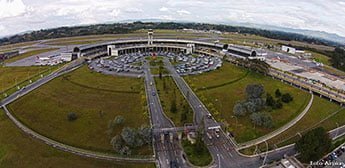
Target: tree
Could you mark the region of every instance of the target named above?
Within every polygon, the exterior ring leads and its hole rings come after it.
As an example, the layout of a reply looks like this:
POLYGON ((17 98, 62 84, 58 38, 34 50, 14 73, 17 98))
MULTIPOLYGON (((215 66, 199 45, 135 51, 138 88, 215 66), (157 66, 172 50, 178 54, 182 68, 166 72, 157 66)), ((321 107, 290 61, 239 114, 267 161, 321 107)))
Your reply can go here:
POLYGON ((247 99, 261 98, 261 97, 264 92, 264 87, 262 85, 258 84, 249 84, 251 85, 247 85, 246 89, 246 93, 247 99))
POLYGON ((123 147, 124 146, 124 142, 121 136, 117 135, 115 136, 111 139, 111 143, 113 147, 113 148, 116 152, 120 152, 120 151, 123 147))
POLYGON ((119 115, 115 117, 114 122, 116 125, 120 125, 124 123, 125 120, 123 116, 119 115))
POLYGON ((281 96, 282 94, 279 89, 276 89, 275 93, 275 97, 277 97, 277 98, 281 96))
POLYGON ((296 149, 300 154, 301 161, 307 163, 311 161, 315 161, 321 159, 321 157, 325 154, 330 151, 331 147, 331 140, 328 134, 324 128, 320 127, 318 127, 308 132, 301 137, 296 143, 296 149))
POLYGON ((170 110, 172 113, 176 113, 177 111, 176 97, 175 95, 171 103, 170 110))
POLYGON ((272 116, 269 114, 265 112, 257 112, 259 113, 254 113, 250 115, 250 118, 253 124, 267 128, 271 128, 273 125, 272 116))
POLYGON ((274 109, 278 109, 282 108, 283 105, 280 100, 277 100, 277 101, 269 94, 267 94, 266 101, 266 105, 272 107, 274 109))
POLYGON ((138 130, 140 136, 146 144, 151 144, 152 142, 152 129, 150 127, 143 125, 142 125, 139 130, 139 132, 138 130))
POLYGON ((288 93, 284 94, 283 94, 281 98, 281 99, 284 103, 288 103, 292 101, 293 99, 293 97, 288 93))
POLYGON ((276 102, 272 96, 270 95, 272 94, 267 93, 266 100, 266 105, 269 106, 274 107, 276 103, 276 102))
POLYGON ((135 130, 131 128, 127 127, 126 127, 122 130, 121 135, 122 139, 126 142, 125 143, 129 145, 130 146, 134 146, 138 145, 136 143, 136 135, 137 137, 136 133, 137 134, 135 130))
POLYGON ((129 147, 128 146, 124 146, 120 149, 119 154, 123 155, 127 155, 127 156, 131 155, 131 151, 129 147))
POLYGON ((242 105, 244 104, 240 102, 236 104, 235 105, 233 109, 233 111, 234 115, 239 116, 245 116, 247 112, 247 111, 244 105, 242 105))
POLYGON ((276 101, 274 108, 275 109, 280 109, 284 106, 283 105, 279 99, 278 101, 276 101))
POLYGON ((258 112, 257 111, 256 105, 252 102, 250 101, 246 101, 248 102, 243 103, 244 107, 245 107, 247 112, 252 113, 258 112))
POLYGON ((162 74, 163 66, 160 65, 159 68, 159 78, 162 79, 162 74))
POLYGON ((72 112, 68 113, 67 117, 68 121, 75 121, 78 117, 76 113, 72 112))

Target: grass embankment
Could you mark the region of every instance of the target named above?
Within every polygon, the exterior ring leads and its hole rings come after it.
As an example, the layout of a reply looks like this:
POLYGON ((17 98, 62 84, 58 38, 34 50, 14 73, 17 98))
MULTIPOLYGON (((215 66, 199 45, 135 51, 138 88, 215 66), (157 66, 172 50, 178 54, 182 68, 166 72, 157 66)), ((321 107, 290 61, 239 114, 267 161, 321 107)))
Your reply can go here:
POLYGON ((240 143, 255 139, 268 133, 282 126, 290 121, 298 115, 305 107, 309 101, 310 97, 309 93, 296 88, 258 73, 252 72, 248 72, 248 70, 241 67, 238 67, 232 64, 225 62, 222 68, 212 72, 194 76, 185 77, 186 80, 196 92, 208 108, 219 121, 223 121, 227 123, 229 127, 228 128, 234 133, 236 141, 240 143), (250 84, 262 84, 267 92, 274 96, 275 89, 279 89, 283 93, 289 93, 293 96, 294 100, 288 104, 284 104, 283 108, 269 112, 272 116, 273 120, 273 128, 254 127, 248 116, 242 117, 238 117, 238 123, 233 115, 233 108, 236 103, 245 99, 245 87, 250 84))
POLYGON ((203 152, 198 152, 198 151, 195 144, 191 144, 188 140, 184 140, 183 139, 182 144, 184 151, 186 154, 189 162, 196 166, 205 166, 209 165, 212 161, 212 157, 205 145, 205 148, 201 151, 203 152))
MULTIPOLYGON (((148 125, 148 118, 146 108, 144 108, 145 98, 141 79, 109 76, 104 75, 91 71, 85 66, 84 67, 56 79, 23 97, 9 106, 17 118, 29 127, 42 134, 55 140, 74 146, 92 150, 112 152, 112 147, 109 142, 113 136, 120 133, 123 127, 130 127, 137 128, 144 124, 148 125), (126 119, 123 125, 116 126, 110 134, 108 130, 108 123, 113 120, 117 115, 121 115, 126 119), (67 120, 67 114, 71 112, 77 113, 78 119, 72 122, 67 120)), ((144 155, 151 154, 151 149, 148 145, 135 151, 131 150, 133 155, 144 155)))
POLYGON ((7 59, 3 62, 8 63, 14 62, 16 61, 27 57, 39 54, 51 51, 58 50, 54 48, 48 48, 46 49, 42 49, 30 51, 22 54, 20 54, 17 56, 13 57, 9 59, 7 59))
POLYGON ((158 78, 155 78, 156 85, 163 109, 166 115, 173 121, 176 126, 182 126, 186 123, 193 123, 193 112, 187 101, 185 99, 180 91, 171 77, 163 77, 162 79, 158 78), (176 112, 172 112, 171 109, 171 105, 173 102, 176 97, 176 112), (185 111, 185 107, 189 110, 186 114, 186 119, 181 119, 182 115, 185 111))
POLYGON ((98 167, 96 168, 123 167, 134 168, 140 167, 145 168, 154 167, 154 164, 125 164, 103 161, 81 157, 55 149, 39 141, 32 138, 28 135, 19 130, 7 117, 0 108, 0 167, 3 168, 44 168, 48 167, 53 168, 70 167, 79 168, 91 168, 98 167))
POLYGON ((4 92, 3 91, 16 86, 16 84, 22 83, 21 82, 31 78, 31 77, 36 75, 48 69, 49 69, 49 67, 43 66, 32 66, 30 67, 0 67, 0 92, 4 92))

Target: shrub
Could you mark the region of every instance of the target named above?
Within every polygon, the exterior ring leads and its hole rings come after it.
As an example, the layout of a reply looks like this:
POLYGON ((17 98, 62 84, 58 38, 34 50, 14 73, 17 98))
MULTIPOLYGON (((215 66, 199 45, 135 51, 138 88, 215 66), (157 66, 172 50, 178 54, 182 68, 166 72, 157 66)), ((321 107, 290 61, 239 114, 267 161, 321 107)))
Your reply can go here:
POLYGON ((251 85, 247 85, 246 89, 246 93, 247 99, 261 98, 261 97, 264 92, 264 87, 262 85, 256 84, 249 84, 251 85))
POLYGON ((75 121, 78 117, 76 113, 72 112, 68 113, 67 117, 68 121, 75 121))
POLYGON ((115 117, 114 122, 116 125, 120 125, 124 123, 125 120, 123 116, 119 115, 115 117))
POLYGON ((281 99, 284 103, 288 103, 292 101, 293 99, 293 97, 288 93, 284 94, 283 94, 281 98, 281 99))
POLYGON ((280 97, 282 94, 279 89, 276 89, 275 93, 275 97, 280 97))

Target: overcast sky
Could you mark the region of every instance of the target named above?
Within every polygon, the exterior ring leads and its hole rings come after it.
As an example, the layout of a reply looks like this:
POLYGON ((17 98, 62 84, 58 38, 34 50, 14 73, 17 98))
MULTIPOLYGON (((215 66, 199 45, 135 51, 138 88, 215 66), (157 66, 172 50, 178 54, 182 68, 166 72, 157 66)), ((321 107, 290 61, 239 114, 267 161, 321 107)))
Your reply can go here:
POLYGON ((120 21, 131 19, 159 19, 189 21, 214 23, 221 22, 244 22, 278 26, 283 27, 325 31, 331 33, 335 33, 345 37, 345 0, 287 0, 283 1, 273 0, 176 0, 0 0, 0 36, 10 35, 29 30, 36 30, 55 27, 120 21))

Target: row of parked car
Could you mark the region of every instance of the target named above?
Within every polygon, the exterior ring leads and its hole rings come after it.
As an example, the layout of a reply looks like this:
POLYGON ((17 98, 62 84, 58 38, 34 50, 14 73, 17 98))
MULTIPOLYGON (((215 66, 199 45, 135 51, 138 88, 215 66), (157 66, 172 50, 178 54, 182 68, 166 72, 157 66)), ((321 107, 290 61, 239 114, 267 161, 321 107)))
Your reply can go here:
POLYGON ((217 69, 218 68, 222 66, 222 62, 220 58, 216 57, 212 57, 204 55, 202 55, 197 57, 189 56, 184 56, 177 59, 180 60, 181 60, 182 64, 179 64, 175 66, 177 72, 182 75, 195 74, 206 72, 217 69))
MULTIPOLYGON (((345 146, 341 146, 341 147, 331 153, 324 158, 319 161, 318 164, 320 165, 324 165, 322 166, 318 166, 321 167, 328 165, 331 165, 331 163, 336 161, 339 162, 343 162, 343 160, 337 159, 341 156, 342 156, 345 151, 345 146)), ((336 167, 345 168, 344 162, 340 165, 336 167)))
POLYGON ((143 73, 143 70, 141 64, 145 59, 147 57, 154 55, 159 56, 163 56, 169 58, 169 60, 176 62, 175 66, 177 73, 182 74, 180 75, 196 74, 213 70, 218 68, 223 64, 220 58, 203 55, 198 56, 186 55, 182 53, 162 52, 152 53, 148 52, 142 53, 137 52, 139 53, 134 53, 126 54, 116 57, 112 57, 100 58, 89 63, 90 69, 94 69, 98 72, 102 72, 107 74, 112 73, 130 73, 139 74, 143 73))

